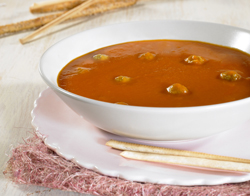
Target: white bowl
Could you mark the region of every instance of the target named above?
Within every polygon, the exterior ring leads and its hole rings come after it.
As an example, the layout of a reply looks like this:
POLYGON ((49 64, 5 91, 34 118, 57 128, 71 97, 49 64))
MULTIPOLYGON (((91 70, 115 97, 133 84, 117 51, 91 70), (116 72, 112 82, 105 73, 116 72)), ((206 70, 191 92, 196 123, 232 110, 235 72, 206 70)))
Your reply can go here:
POLYGON ((133 22, 101 27, 82 32, 67 38, 57 43, 48 49, 43 55, 40 62, 40 74, 44 80, 64 102, 78 114, 94 125, 104 130, 118 135, 140 139, 155 140, 184 140, 200 138, 212 135, 232 128, 250 119, 250 98, 246 98, 241 100, 220 104, 206 106, 173 108, 126 106, 99 101, 83 97, 69 92, 57 86, 57 76, 61 69, 71 60, 81 55, 100 48, 111 45, 130 41, 160 39, 193 40, 207 42, 215 44, 237 48, 248 53, 250 52, 250 32, 246 30, 224 25, 200 22, 188 21, 144 21, 142 22, 133 22))

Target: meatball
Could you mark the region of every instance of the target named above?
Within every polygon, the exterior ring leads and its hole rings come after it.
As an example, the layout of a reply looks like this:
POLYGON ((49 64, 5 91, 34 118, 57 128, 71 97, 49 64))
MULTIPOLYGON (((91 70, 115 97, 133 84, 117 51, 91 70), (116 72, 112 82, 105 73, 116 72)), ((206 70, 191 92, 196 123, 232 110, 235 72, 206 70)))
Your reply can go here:
POLYGON ((109 56, 104 54, 97 54, 93 56, 93 59, 96 60, 101 60, 101 61, 109 59, 109 56))
POLYGON ((175 94, 185 94, 189 92, 187 88, 185 86, 178 83, 176 83, 172 85, 167 88, 168 93, 175 94))
POLYGON ((185 59, 185 63, 186 62, 190 64, 195 64, 200 65, 204 63, 205 61, 205 59, 200 56, 193 55, 189 56, 189 57, 185 59))
POLYGON ((152 53, 148 52, 144 53, 139 56, 139 59, 144 60, 153 60, 154 59, 156 55, 152 53))
POLYGON ((91 68, 79 67, 77 69, 77 73, 81 74, 84 73, 88 72, 92 69, 91 68))
POLYGON ((125 83, 129 82, 131 79, 130 77, 126 76, 118 76, 114 78, 116 79, 115 80, 116 82, 125 83))
POLYGON ((238 73, 235 71, 230 70, 232 71, 227 71, 223 72, 220 74, 220 78, 226 80, 231 81, 235 81, 240 80, 242 76, 238 73))

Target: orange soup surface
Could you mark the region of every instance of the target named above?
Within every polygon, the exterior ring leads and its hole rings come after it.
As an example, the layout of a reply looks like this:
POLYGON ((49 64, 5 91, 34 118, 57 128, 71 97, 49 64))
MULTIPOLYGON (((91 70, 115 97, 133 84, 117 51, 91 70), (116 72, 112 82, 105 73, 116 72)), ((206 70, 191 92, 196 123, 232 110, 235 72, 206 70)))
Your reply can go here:
POLYGON ((250 97, 250 55, 239 50, 206 43, 193 41, 159 40, 151 40, 149 41, 140 41, 124 43, 105 47, 81 56, 73 60, 62 69, 58 76, 58 83, 59 87, 78 95, 93 99, 116 104, 153 107, 178 107, 199 106, 223 103, 250 97))

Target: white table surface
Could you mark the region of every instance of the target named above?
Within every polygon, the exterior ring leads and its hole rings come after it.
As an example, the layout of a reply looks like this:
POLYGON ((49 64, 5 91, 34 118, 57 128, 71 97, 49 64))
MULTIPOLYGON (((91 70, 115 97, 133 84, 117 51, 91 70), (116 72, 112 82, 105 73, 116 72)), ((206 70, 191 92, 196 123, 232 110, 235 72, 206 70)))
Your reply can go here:
MULTIPOLYGON (((29 136, 28 132, 33 130, 30 122, 31 118, 30 113, 33 107, 33 101, 37 98, 39 93, 47 87, 41 78, 38 72, 38 68, 39 60, 44 51, 52 45, 62 39, 79 32, 89 29, 105 25, 130 21, 151 20, 164 19, 205 21, 230 25, 243 28, 250 30, 250 0, 154 0, 147 2, 140 2, 135 6, 106 13, 101 15, 97 15, 83 18, 72 23, 64 24, 54 28, 51 34, 33 42, 25 45, 21 45, 18 40, 31 32, 24 32, 9 36, 0 38, 0 146, 0 155, 1 153, 0 166, 1 170, 0 177, 0 195, 3 196, 45 195, 52 196, 58 195, 65 196, 75 196, 81 194, 34 186, 16 185, 4 178, 2 172, 8 159, 5 153, 9 154, 11 145, 16 145, 23 140, 21 139, 29 136)), ((16 22, 36 17, 29 12, 29 7, 33 2, 37 2, 40 0, 0 0, 0 25, 16 22)))

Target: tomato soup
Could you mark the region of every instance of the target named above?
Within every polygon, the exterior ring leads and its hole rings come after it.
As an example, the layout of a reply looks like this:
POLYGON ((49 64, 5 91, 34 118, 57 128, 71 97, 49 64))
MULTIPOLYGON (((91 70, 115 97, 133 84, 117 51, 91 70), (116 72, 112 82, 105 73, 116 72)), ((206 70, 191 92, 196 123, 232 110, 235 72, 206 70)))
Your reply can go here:
POLYGON ((152 107, 180 107, 199 106, 223 103, 242 99, 250 96, 250 57, 248 54, 236 49, 195 41, 159 40, 149 40, 124 43, 105 47, 83 55, 69 62, 60 72, 58 76, 58 86, 68 91, 81 96, 101 101, 117 104, 152 107))

